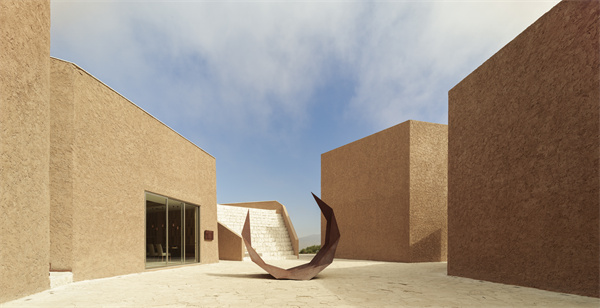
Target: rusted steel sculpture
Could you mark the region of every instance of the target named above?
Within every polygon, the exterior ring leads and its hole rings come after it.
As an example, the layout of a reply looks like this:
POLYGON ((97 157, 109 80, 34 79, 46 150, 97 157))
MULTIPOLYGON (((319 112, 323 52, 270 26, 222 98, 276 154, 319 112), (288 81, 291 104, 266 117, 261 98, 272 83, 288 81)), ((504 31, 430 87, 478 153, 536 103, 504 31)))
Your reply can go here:
POLYGON ((310 262, 302 265, 287 269, 283 269, 266 263, 258 254, 251 245, 249 211, 248 212, 242 232, 242 237, 245 243, 246 248, 252 261, 258 265, 266 271, 272 276, 277 279, 305 280, 309 280, 313 278, 330 264, 332 263, 339 240, 340 234, 333 210, 324 202, 313 194, 312 194, 320 208, 322 213, 327 221, 325 241, 324 245, 310 262))

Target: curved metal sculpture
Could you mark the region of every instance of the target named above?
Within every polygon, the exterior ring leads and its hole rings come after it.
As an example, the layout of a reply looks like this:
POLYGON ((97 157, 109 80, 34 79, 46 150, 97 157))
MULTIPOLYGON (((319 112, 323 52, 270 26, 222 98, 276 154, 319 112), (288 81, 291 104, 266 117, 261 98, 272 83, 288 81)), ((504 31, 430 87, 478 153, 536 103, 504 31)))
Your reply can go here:
POLYGON ((272 276, 277 279, 305 280, 309 280, 313 278, 330 264, 332 263, 339 240, 340 234, 333 210, 324 202, 319 198, 312 194, 320 208, 322 213, 327 221, 325 241, 324 245, 310 262, 302 265, 287 269, 283 269, 266 263, 258 254, 251 245, 249 211, 248 212, 242 232, 242 237, 248 252, 252 261, 262 268, 272 276))

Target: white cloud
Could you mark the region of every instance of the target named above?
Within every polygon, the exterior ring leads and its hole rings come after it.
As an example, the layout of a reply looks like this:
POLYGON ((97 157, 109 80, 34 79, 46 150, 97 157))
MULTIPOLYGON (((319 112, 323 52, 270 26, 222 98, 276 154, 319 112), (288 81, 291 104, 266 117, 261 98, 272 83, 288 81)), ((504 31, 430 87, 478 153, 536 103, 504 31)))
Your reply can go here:
POLYGON ((444 119, 447 111, 445 92, 457 82, 557 2, 378 2, 369 4, 353 2, 204 2, 200 1, 168 2, 88 2, 52 1, 53 44, 59 44, 53 50, 59 57, 63 54, 118 90, 122 84, 135 88, 133 100, 144 107, 166 113, 178 110, 186 114, 179 117, 209 122, 213 125, 227 125, 239 130, 273 131, 274 118, 284 118, 291 127, 305 124, 315 90, 338 75, 347 73, 356 83, 354 96, 346 107, 345 118, 381 129, 408 119, 444 119), (343 67, 343 72, 334 71, 332 67, 343 67), (167 65, 179 65, 170 69, 167 65))
POLYGON ((214 96, 220 103, 219 109, 232 111, 238 122, 246 120, 257 123, 267 123, 274 113, 292 119, 304 119, 308 107, 311 103, 310 98, 317 86, 327 78, 327 61, 334 61, 348 49, 346 45, 351 35, 344 30, 352 25, 355 4, 341 11, 336 4, 267 3, 228 3, 224 4, 188 3, 185 11, 176 5, 161 9, 169 9, 178 19, 160 27, 169 29, 169 36, 177 38, 176 44, 185 50, 197 52, 208 64, 213 75, 207 77, 215 85, 214 96))
POLYGON ((357 94, 352 101, 347 114, 352 117, 361 117, 379 129, 410 119, 430 118, 434 121, 445 120, 447 113, 447 103, 445 94, 448 90, 551 7, 557 1, 540 3, 521 2, 413 2, 377 3, 371 13, 364 20, 369 33, 367 41, 362 46, 361 57, 357 66, 358 86, 357 94))
MULTIPOLYGON (((127 63, 129 67, 135 67, 140 75, 148 74, 148 70, 143 58, 140 57, 139 50, 144 46, 136 46, 131 28, 124 26, 127 16, 122 15, 116 6, 109 3, 99 2, 90 2, 52 1, 51 5, 52 21, 51 19, 52 33, 51 47, 54 51, 58 50, 60 55, 67 57, 71 56, 83 61, 85 65, 84 69, 107 73, 114 72, 123 72, 121 63, 127 63)), ((115 81, 127 81, 128 73, 123 78, 115 81)), ((111 74, 112 77, 118 77, 120 74, 111 74)), ((66 58, 65 60, 74 61, 74 59, 66 58)))

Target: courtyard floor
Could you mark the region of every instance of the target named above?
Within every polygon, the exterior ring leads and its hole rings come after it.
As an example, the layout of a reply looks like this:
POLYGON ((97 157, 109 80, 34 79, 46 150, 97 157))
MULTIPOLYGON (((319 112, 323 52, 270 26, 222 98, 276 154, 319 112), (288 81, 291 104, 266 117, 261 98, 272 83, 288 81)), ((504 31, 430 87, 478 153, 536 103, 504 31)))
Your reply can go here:
MULTIPOLYGON (((418 263, 414 264, 337 259, 314 279, 309 281, 293 281, 272 279, 251 261, 224 261, 214 264, 186 266, 101 279, 78 282, 52 289, 0 305, 4 308, 15 307, 266 307, 483 307, 600 307, 600 299, 546 291, 535 289, 446 276, 446 263, 418 263)), ((303 255, 299 260, 270 261, 270 263, 286 268, 308 262, 312 256, 303 255)))

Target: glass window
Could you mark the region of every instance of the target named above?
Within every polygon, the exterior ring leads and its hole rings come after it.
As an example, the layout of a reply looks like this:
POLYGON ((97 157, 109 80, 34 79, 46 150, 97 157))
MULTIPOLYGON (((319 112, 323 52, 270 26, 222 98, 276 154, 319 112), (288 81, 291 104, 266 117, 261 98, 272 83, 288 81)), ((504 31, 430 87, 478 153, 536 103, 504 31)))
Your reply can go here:
POLYGON ((146 194, 146 267, 166 266, 168 258, 165 250, 167 242, 166 211, 167 198, 151 194, 146 194))
POLYGON ((199 225, 199 207, 195 205, 155 194, 146 192, 146 267, 148 268, 190 263, 199 262, 199 239, 198 235, 199 225))
POLYGON ((197 219, 199 211, 199 208, 190 204, 185 204, 185 216, 184 214, 185 221, 184 240, 185 238, 184 253, 184 263, 192 263, 200 261, 197 252, 198 248, 198 239, 196 235, 198 234, 198 221, 197 219))
POLYGON ((168 239, 169 237, 168 246, 168 250, 171 256, 169 263, 182 263, 183 247, 183 217, 184 203, 173 199, 168 199, 168 239))

